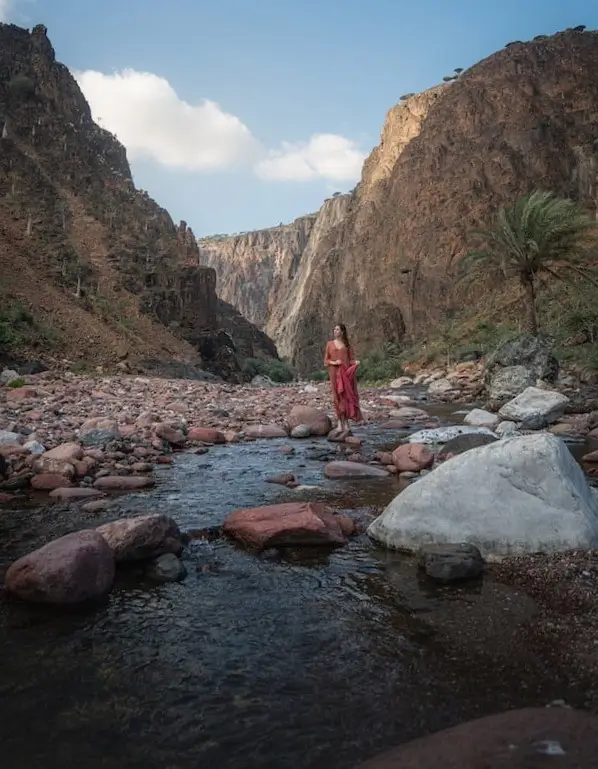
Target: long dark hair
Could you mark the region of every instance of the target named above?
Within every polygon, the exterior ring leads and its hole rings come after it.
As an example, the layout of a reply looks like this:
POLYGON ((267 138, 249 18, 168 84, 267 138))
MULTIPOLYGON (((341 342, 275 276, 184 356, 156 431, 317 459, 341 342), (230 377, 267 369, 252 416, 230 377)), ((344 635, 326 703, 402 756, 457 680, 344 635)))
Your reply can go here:
POLYGON ((344 344, 347 349, 351 348, 350 347, 350 344, 346 325, 342 323, 338 323, 337 325, 339 328, 341 332, 341 337, 344 344))

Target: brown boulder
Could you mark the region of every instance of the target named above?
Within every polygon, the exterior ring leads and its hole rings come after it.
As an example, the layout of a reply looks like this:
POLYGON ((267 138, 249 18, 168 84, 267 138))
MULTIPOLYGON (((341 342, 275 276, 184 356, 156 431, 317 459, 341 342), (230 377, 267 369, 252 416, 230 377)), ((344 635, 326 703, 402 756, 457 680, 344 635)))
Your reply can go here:
POLYGON ((75 442, 67 442, 45 452, 42 456, 43 459, 52 459, 67 462, 71 462, 75 460, 80 460, 83 458, 84 452, 80 444, 75 442))
POLYGON ((170 444, 176 446, 185 445, 186 439, 182 432, 165 423, 161 423, 156 426, 154 431, 156 436, 170 444))
POLYGON ((33 489, 38 490, 49 491, 70 486, 71 482, 67 477, 53 473, 43 473, 33 477, 31 480, 31 485, 33 489))
POLYGON ((305 425, 309 427, 312 435, 319 436, 325 436, 331 431, 332 425, 328 415, 322 410, 313 407, 296 405, 292 408, 287 420, 288 427, 292 430, 300 425, 305 425))
POLYGON ((293 502, 248 509, 239 510, 232 513, 225 520, 223 529, 226 534, 247 546, 259 550, 274 547, 320 545, 342 546, 347 542, 345 531, 349 528, 346 521, 341 522, 327 506, 322 503, 293 502))
POLYGON ((189 441, 196 442, 200 442, 212 444, 221 444, 226 443, 225 435, 220 430, 213 428, 192 427, 194 428, 189 429, 187 437, 189 441))
POLYGON ((131 518, 119 520, 98 527, 96 531, 104 537, 111 549, 118 563, 143 560, 156 557, 166 553, 178 554, 182 548, 182 540, 180 530, 173 519, 165 515, 150 515, 136 518, 131 518))
POLYGON ((8 591, 27 601, 62 605, 75 604, 103 596, 110 591, 114 579, 115 561, 110 548, 103 537, 93 530, 83 530, 60 538, 25 556, 13 563, 9 568, 5 577, 5 585, 8 591))
POLYGON ((543 769, 548 766, 557 769, 579 769, 596 765, 596 751, 598 744, 598 717, 589 713, 566 708, 555 707, 551 708, 528 708, 506 712, 474 720, 407 743, 358 765, 355 769, 436 769, 440 766, 444 769, 543 769))
POLYGON ((410 472, 418 472, 432 466, 434 459, 434 455, 424 444, 405 444, 398 447, 392 454, 394 466, 401 472, 409 471, 410 472))
POLYGON ((153 486, 155 482, 154 478, 150 476, 143 476, 137 475, 135 476, 104 476, 97 479, 93 485, 95 489, 109 491, 118 491, 135 490, 153 486))

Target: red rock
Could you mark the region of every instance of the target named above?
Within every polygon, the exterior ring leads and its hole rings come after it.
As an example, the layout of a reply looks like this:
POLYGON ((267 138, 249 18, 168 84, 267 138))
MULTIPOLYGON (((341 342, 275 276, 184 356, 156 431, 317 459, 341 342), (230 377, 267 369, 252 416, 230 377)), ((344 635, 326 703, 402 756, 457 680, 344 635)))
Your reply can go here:
POLYGON ((346 544, 347 539, 341 524, 333 513, 326 505, 319 503, 293 502, 235 511, 226 518, 223 527, 224 532, 234 539, 251 548, 262 549, 277 547, 308 545, 325 545, 340 546, 346 544))
POLYGON ((72 485, 70 480, 64 476, 52 473, 43 473, 34 476, 31 480, 31 487, 37 490, 51 491, 57 489, 70 486, 72 485))
POLYGON ((389 474, 387 470, 382 468, 351 461, 332 461, 327 464, 324 469, 324 475, 328 478, 334 479, 351 478, 363 478, 367 477, 374 478, 379 478, 388 477, 389 474))
POLYGON ((375 456, 382 464, 387 465, 393 465, 394 461, 393 460, 393 456, 391 452, 377 452, 375 456))
POLYGON ((25 600, 33 602, 63 605, 74 604, 103 596, 110 591, 114 579, 115 561, 113 554, 105 539, 95 531, 85 530, 64 536, 23 557, 10 566, 5 576, 5 586, 7 590, 25 600))
POLYGON ((347 436, 344 440, 344 441, 348 446, 355 447, 359 447, 362 445, 363 441, 359 437, 355 436, 347 436))
POLYGON ((159 423, 154 430, 156 436, 174 446, 180 446, 185 444, 186 440, 185 436, 180 431, 165 423, 159 423))
POLYGON ((115 521, 98 527, 97 531, 106 539, 118 563, 143 560, 156 557, 163 554, 170 553, 178 554, 182 548, 182 540, 180 530, 173 519, 165 515, 150 515, 136 518, 129 518, 115 521))
POLYGON ((224 436, 227 443, 235 444, 239 442, 239 436, 237 432, 229 430, 223 432, 224 436))
POLYGON ((284 473, 277 476, 271 477, 266 479, 266 482, 272 484, 286 485, 296 482, 295 475, 288 473, 284 473))
POLYGON ((154 458, 154 462, 157 464, 161 464, 168 465, 172 464, 173 460, 171 456, 159 456, 154 458))
POLYGON ((77 477, 82 478, 89 474, 90 468, 90 464, 83 460, 76 460, 72 462, 77 477))
POLYGON ((65 500, 80 499, 104 496, 101 491, 87 487, 59 487, 51 491, 49 497, 60 500, 65 500))
POLYGON ((137 462, 130 465, 130 471, 137 473, 148 473, 153 471, 153 467, 151 463, 145 462, 137 462))
POLYGON ((104 476, 97 479, 93 485, 96 489, 109 491, 134 490, 150 487, 156 484, 153 477, 149 476, 138 476, 104 476))
POLYGON ((294 405, 287 419, 287 423, 290 430, 294 429, 300 425, 307 425, 310 429, 312 435, 319 436, 325 436, 331 431, 332 427, 331 421, 325 411, 308 406, 298 405, 294 405))
POLYGON ((246 437, 254 439, 263 438, 273 439, 274 438, 288 437, 287 431, 275 424, 269 424, 263 425, 249 425, 246 429, 245 433, 246 437))
POLYGON ((405 444, 398 447, 393 453, 393 461, 396 468, 401 472, 409 471, 410 472, 418 472, 424 469, 431 467, 434 461, 434 454, 424 444, 405 444))
POLYGON ((83 511, 91 513, 97 513, 102 512, 107 509, 113 504, 112 500, 106 499, 96 499, 98 500, 93 500, 82 505, 81 508, 83 511))
POLYGON ((194 428, 189 429, 187 437, 189 441, 196 442, 200 442, 212 444, 222 444, 226 442, 226 436, 219 430, 212 428, 192 427, 194 428))
POLYGON ((45 452, 42 456, 45 459, 54 459, 69 462, 82 459, 84 455, 83 449, 79 443, 73 442, 69 442, 67 443, 61 444, 52 449, 45 452))
POLYGON ((561 769, 579 769, 596 765, 596 747, 598 743, 598 716, 574 709, 555 707, 545 708, 531 707, 484 717, 409 742, 358 765, 355 769, 463 769, 542 769, 550 767, 561 769))
POLYGON ((593 463, 597 463, 598 461, 598 450, 589 453, 583 456, 582 459, 583 462, 593 463))
POLYGON ((36 388, 29 386, 25 386, 8 390, 7 396, 7 400, 20 401, 29 399, 37 396, 37 392, 36 388))

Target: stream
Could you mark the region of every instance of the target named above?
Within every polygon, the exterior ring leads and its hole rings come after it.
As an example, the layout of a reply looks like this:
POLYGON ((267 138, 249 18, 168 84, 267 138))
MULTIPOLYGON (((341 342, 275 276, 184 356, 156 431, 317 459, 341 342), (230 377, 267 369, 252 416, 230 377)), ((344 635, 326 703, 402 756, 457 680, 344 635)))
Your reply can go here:
MULTIPOLYGON (((418 573, 412 558, 378 549, 363 534, 336 552, 305 549, 252 556, 224 539, 192 539, 183 557, 189 575, 183 583, 154 586, 135 569, 122 572, 108 601, 92 609, 67 612, 4 601, 0 604, 0 739, 3 769, 62 769, 79 764, 87 769, 299 769, 346 769, 391 746, 468 719, 506 709, 564 699, 573 704, 583 696, 564 671, 548 667, 540 647, 511 644, 516 628, 533 621, 538 609, 529 597, 495 581, 490 571, 480 582, 440 588, 418 573)), ((114 506, 99 517, 62 504, 6 512, 0 519, 0 564, 6 563, 54 537, 124 515, 169 513, 185 531, 218 526, 230 510, 295 499, 321 500, 366 522, 400 491, 399 478, 354 482, 325 481, 322 474, 325 439, 300 441, 274 440, 213 448, 205 454, 178 453, 171 468, 157 467, 155 489, 115 500, 114 506), (308 489, 297 491, 266 483, 266 477, 292 471, 308 489), (296 451, 288 457, 279 449, 290 443, 296 451)), ((370 448, 397 444, 397 434, 370 425, 356 430, 370 448)), ((445 424, 461 422, 456 406, 424 405, 445 424)))

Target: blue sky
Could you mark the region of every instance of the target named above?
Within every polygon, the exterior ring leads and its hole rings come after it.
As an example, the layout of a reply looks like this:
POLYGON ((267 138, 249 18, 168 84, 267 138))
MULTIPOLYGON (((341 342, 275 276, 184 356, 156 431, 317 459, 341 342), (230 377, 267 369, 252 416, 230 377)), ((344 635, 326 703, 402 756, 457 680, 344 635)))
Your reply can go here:
POLYGON ((331 192, 350 190, 358 179, 362 160, 377 143, 386 112, 403 93, 422 90, 438 83, 456 67, 466 68, 514 39, 524 40, 580 24, 598 28, 598 2, 592 0, 504 0, 500 4, 474 0, 279 0, 113 0, 0 0, 0 18, 27 27, 44 22, 59 59, 74 71, 101 125, 115 132, 127 148, 137 186, 144 188, 178 220, 185 219, 198 235, 255 229, 287 221, 316 209, 331 192))

